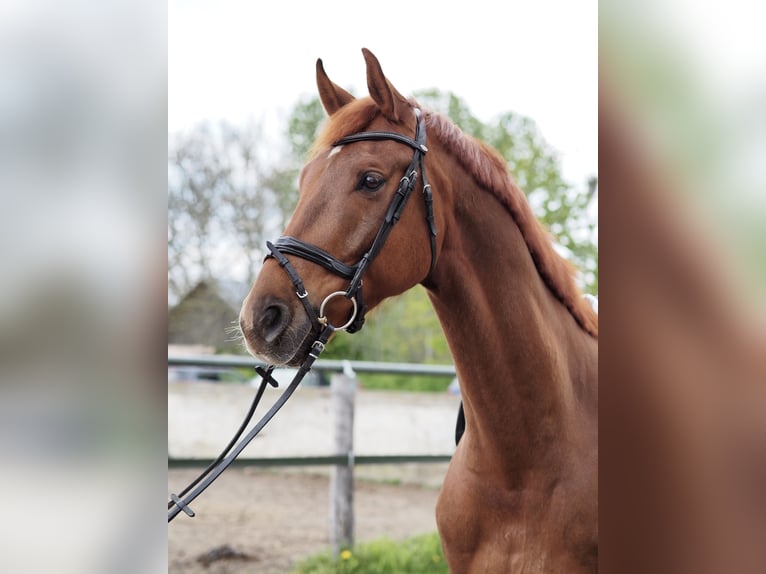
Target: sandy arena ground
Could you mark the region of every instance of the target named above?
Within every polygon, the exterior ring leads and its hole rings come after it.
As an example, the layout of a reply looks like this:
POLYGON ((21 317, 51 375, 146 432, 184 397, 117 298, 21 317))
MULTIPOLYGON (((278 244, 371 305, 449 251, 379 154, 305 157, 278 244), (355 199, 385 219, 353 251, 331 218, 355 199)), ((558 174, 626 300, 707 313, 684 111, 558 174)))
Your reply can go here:
MULTIPOLYGON (((182 514, 168 525, 168 573, 238 574, 243 573, 273 574, 290 572, 293 566, 304 557, 329 548, 329 479, 325 468, 322 475, 238 467, 227 470, 192 506, 198 516, 191 519, 182 514)), ((439 488, 432 486, 399 485, 362 480, 356 478, 354 500, 356 543, 384 537, 400 539, 436 530, 434 510, 439 488)), ((195 477, 200 469, 170 469, 169 474, 169 490, 177 491, 195 477)), ((446 469, 446 464, 425 465, 421 472, 439 477, 446 469)))

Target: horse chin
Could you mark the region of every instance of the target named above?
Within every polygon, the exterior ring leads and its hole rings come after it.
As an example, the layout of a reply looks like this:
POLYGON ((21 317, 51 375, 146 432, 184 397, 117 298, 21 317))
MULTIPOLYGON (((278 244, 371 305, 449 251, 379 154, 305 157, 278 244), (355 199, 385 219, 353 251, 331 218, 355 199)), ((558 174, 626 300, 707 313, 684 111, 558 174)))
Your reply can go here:
POLYGON ((303 362, 304 362, 310 351, 314 340, 315 340, 315 336, 307 336, 303 343, 296 353, 293 356, 285 365, 291 367, 300 367, 303 362))
POLYGON ((276 340, 259 348, 254 348, 248 341, 247 349, 254 357, 271 365, 295 367, 299 367, 307 356, 315 337, 310 324, 305 324, 295 328, 290 328, 276 340))

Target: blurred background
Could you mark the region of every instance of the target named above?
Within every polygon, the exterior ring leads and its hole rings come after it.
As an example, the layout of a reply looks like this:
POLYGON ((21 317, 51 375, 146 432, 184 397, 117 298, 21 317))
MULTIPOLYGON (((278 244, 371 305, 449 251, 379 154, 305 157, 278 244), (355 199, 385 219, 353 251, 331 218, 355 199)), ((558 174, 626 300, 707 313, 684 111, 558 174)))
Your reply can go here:
POLYGON ((11 572, 148 572, 164 570, 166 536, 160 507, 164 498, 166 405, 163 360, 166 323, 163 232, 166 220, 167 24, 165 7, 153 2, 31 2, 3 2, 0 11, 0 280, 0 484, 0 569, 11 572))
POLYGON ((766 335, 764 296, 766 284, 766 97, 766 71, 762 37, 752 7, 742 2, 601 2, 599 12, 599 106, 601 271, 599 447, 600 529, 604 533, 600 566, 610 572, 760 572, 766 568, 766 553, 757 534, 766 528, 763 486, 766 482, 766 335))

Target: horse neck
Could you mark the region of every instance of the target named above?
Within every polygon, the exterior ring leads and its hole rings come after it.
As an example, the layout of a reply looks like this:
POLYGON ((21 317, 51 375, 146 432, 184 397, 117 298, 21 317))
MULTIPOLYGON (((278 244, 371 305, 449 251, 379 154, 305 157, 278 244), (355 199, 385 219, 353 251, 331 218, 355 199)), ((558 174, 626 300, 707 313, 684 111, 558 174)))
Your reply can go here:
POLYGON ((596 415, 596 342, 577 325, 563 304, 556 299, 540 277, 520 231, 509 213, 492 194, 479 188, 471 178, 464 174, 438 183, 452 187, 454 207, 445 225, 443 246, 436 269, 427 286, 453 355, 461 387, 467 424, 466 438, 478 447, 475 452, 498 452, 495 458, 515 469, 535 467, 561 454, 559 444, 578 440, 583 433, 591 434, 596 415), (587 430, 583 431, 582 415, 589 412, 587 430))

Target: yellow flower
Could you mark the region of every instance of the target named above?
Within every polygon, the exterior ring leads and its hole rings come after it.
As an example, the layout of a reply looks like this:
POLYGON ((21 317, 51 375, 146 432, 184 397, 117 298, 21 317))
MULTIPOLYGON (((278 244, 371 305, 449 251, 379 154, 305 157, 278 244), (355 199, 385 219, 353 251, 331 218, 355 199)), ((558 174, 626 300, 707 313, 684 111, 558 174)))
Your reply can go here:
POLYGON ((442 558, 438 555, 434 555, 433 554, 432 559, 434 563, 439 563, 441 559, 442 558))
POLYGON ((340 558, 343 560, 347 560, 351 558, 352 554, 350 550, 346 549, 347 550, 343 550, 340 554, 340 558))

